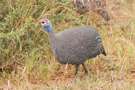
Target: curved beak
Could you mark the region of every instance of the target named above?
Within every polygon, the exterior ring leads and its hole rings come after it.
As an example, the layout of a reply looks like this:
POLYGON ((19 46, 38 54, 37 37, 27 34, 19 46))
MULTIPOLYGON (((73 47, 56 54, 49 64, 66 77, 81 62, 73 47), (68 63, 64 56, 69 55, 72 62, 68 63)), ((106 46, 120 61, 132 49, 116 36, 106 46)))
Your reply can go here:
POLYGON ((35 27, 40 26, 39 21, 35 26, 35 27))

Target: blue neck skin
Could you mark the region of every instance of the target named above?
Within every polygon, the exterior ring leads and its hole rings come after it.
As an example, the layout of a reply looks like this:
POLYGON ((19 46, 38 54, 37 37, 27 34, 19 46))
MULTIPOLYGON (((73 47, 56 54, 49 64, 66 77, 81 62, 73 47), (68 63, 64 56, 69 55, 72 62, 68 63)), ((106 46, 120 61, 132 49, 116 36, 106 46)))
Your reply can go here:
POLYGON ((41 26, 48 32, 53 32, 52 25, 50 21, 48 19, 48 22, 43 21, 45 22, 40 24, 42 25, 41 26))
POLYGON ((46 31, 49 32, 53 32, 52 26, 50 25, 46 26, 43 26, 46 31))

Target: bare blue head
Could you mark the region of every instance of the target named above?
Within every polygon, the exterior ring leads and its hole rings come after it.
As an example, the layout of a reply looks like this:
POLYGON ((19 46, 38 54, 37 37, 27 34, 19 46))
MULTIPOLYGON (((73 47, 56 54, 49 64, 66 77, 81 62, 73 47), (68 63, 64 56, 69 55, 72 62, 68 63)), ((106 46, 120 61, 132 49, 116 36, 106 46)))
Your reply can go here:
POLYGON ((48 32, 52 32, 53 31, 51 22, 46 18, 41 18, 43 19, 40 19, 36 26, 41 26, 48 32))

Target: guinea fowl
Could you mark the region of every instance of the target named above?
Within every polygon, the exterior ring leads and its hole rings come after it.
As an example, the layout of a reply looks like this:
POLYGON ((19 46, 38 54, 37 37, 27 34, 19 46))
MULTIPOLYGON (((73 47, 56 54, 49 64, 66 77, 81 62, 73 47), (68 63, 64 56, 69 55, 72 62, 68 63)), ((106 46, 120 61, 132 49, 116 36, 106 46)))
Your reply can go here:
POLYGON ((104 48, 102 44, 102 40, 100 36, 95 28, 91 26, 81 26, 68 29, 62 31, 56 34, 53 31, 51 22, 46 18, 47 14, 45 14, 39 21, 36 25, 37 26, 42 26, 48 33, 49 41, 51 49, 53 53, 53 54, 58 62, 62 64, 70 64, 75 65, 75 72, 74 77, 72 81, 73 82, 75 78, 79 68, 79 65, 82 64, 85 71, 85 74, 89 72, 88 71, 85 65, 84 66, 84 62, 88 59, 95 57, 100 54, 106 55, 104 48))
POLYGON ((75 8, 77 8, 77 12, 81 14, 84 14, 91 10, 92 11, 99 14, 99 16, 100 14, 102 18, 103 17, 105 21, 109 21, 110 19, 108 12, 106 10, 106 0, 72 0, 74 1, 70 2, 69 6, 70 4, 70 7, 75 8))

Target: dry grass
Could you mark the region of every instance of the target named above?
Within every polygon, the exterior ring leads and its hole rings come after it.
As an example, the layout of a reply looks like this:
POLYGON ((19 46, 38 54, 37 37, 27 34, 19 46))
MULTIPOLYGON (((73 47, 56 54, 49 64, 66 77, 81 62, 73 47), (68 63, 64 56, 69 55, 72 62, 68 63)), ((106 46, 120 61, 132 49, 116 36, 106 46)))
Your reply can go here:
POLYGON ((70 9, 67 5, 68 1, 64 0, 29 0, 29 2, 26 0, 21 1, 17 0, 1 0, 0 3, 0 64, 0 89, 3 90, 66 90, 64 89, 71 90, 83 90, 81 89, 88 90, 135 90, 135 18, 135 0, 107 0, 107 9, 112 19, 108 22, 105 22, 100 16, 92 12, 90 12, 84 15, 80 15, 74 10, 70 9), (106 53, 107 51, 107 56, 101 55, 95 58, 88 60, 85 64, 91 69, 90 74, 91 72, 91 78, 88 74, 85 77, 81 78, 84 72, 84 71, 81 65, 77 78, 74 84, 68 84, 73 77, 74 71, 74 66, 70 65, 62 65, 57 62, 51 52, 49 45, 47 34, 42 28, 35 28, 35 25, 40 18, 45 12, 50 14, 49 18, 53 25, 53 27, 56 33, 64 29, 77 26, 84 25, 89 25, 93 26, 97 29, 103 40, 103 43, 105 47, 106 53))

